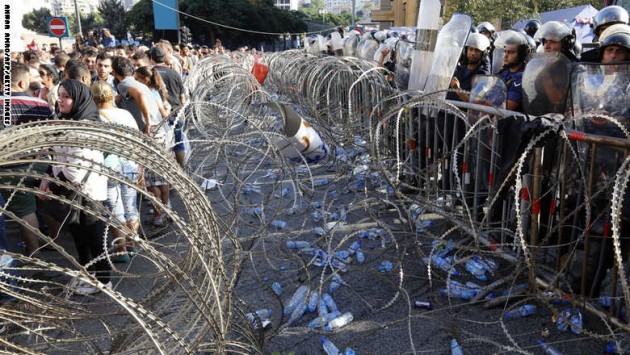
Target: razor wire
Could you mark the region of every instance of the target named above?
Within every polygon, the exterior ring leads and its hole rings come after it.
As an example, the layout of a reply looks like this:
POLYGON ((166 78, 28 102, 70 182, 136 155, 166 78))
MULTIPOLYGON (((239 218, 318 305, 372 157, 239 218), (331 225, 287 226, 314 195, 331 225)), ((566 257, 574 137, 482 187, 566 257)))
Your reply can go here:
MULTIPOLYGON (((388 82, 387 73, 363 59, 313 56, 297 50, 264 55, 259 61, 269 65, 269 75, 263 86, 250 74, 253 59, 246 54, 206 58, 199 63, 186 82, 192 100, 179 112, 190 147, 185 173, 152 139, 129 131, 86 122, 58 122, 26 125, 3 131, 1 164, 45 162, 49 153, 43 148, 65 145, 94 148, 126 157, 163 176, 172 186, 182 207, 176 211, 162 205, 174 222, 169 231, 155 239, 140 239, 102 211, 92 211, 111 227, 121 228, 143 248, 132 264, 144 271, 114 269, 118 286, 84 303, 70 295, 63 282, 42 282, 27 276, 17 276, 17 288, 1 288, 19 300, 22 308, 0 315, 11 335, 1 344, 16 351, 33 351, 86 349, 115 352, 255 352, 288 351, 307 344, 320 330, 304 330, 306 322, 322 315, 324 294, 333 295, 341 310, 353 312, 355 321, 347 326, 354 334, 335 332, 338 343, 364 351, 375 335, 399 338, 395 352, 443 351, 437 343, 417 336, 428 323, 446 331, 442 339, 457 338, 467 350, 531 352, 541 330, 504 320, 505 312, 532 300, 547 305, 537 311, 557 320, 561 315, 558 304, 588 301, 590 309, 603 313, 597 299, 581 298, 565 275, 579 255, 578 247, 589 235, 584 224, 574 225, 577 236, 554 249, 549 239, 567 223, 549 225, 538 245, 528 243, 534 201, 525 199, 539 183, 540 196, 559 196, 562 176, 573 182, 568 194, 579 197, 564 222, 593 214, 589 191, 587 149, 564 133, 569 123, 546 122, 545 130, 534 135, 501 181, 492 181, 497 172, 498 120, 509 120, 492 107, 467 111, 453 103, 412 92, 400 92, 388 82), (274 102, 284 102, 317 131, 328 148, 326 157, 317 161, 287 157, 282 148, 292 144, 285 131, 286 117, 273 108, 274 102), (567 147, 566 161, 550 183, 539 182, 530 168, 535 163, 536 143, 557 134, 567 147), (465 273, 473 261, 486 263, 486 281, 465 273), (290 296, 303 285, 308 296, 290 308, 290 296), (434 309, 417 313, 414 304, 417 299, 429 300, 434 309), (133 300, 124 294, 125 285, 145 290, 133 300), (458 291, 474 295, 464 302, 456 301, 458 291), (560 256, 558 248, 566 248, 560 269, 553 269, 560 256), (495 333, 486 336, 476 325, 480 322, 495 333), (475 316, 461 310, 489 307, 475 316), (79 324, 90 321, 101 326, 84 330, 79 324), (267 318, 252 312, 258 309, 273 310, 267 318), (299 338, 287 345, 285 338, 297 334, 299 338), (310 298, 318 299, 311 311, 310 298)), ((78 265, 70 253, 45 234, 37 235, 60 252, 71 265, 57 265, 39 258, 10 253, 21 265, 13 271, 54 270, 97 286, 97 281, 78 265)), ((628 168, 620 167, 613 179, 593 190, 612 199, 612 236, 618 244, 621 207, 628 168)), ((613 327, 624 326, 601 317, 599 325, 586 326, 582 335, 596 340, 623 339, 613 327)), ((161 205, 145 188, 93 163, 89 169, 136 188, 145 200, 161 205)), ((0 188, 41 193, 20 183, 0 188)), ((55 180, 28 170, 22 177, 55 180)), ((615 243, 617 268, 626 265, 615 243)), ((18 217, 3 209, 4 217, 23 224, 18 217)), ((561 344, 572 340, 560 333, 561 344)), ((624 282, 617 286, 627 296, 624 282)))

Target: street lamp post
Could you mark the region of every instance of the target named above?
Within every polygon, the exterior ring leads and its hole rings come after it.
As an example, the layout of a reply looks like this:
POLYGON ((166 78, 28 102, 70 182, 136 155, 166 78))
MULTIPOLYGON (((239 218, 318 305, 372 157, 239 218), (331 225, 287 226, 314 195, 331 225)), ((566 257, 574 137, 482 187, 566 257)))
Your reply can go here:
POLYGON ((75 12, 77 28, 77 33, 82 33, 81 22, 79 9, 77 4, 77 0, 74 0, 75 12))
POLYGON ((355 16, 355 12, 356 0, 351 0, 352 4, 351 19, 352 17, 352 27, 355 28, 356 26, 355 16))

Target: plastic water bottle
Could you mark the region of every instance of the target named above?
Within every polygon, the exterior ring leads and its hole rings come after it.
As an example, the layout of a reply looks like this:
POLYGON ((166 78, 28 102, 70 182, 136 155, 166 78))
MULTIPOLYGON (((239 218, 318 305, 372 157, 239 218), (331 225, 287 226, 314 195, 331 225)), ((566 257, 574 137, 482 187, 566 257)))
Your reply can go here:
POLYGON ((323 215, 320 211, 316 210, 310 213, 311 217, 314 222, 318 222, 322 220, 323 219, 323 215))
POLYGON ((313 186, 316 187, 323 186, 329 184, 331 181, 331 179, 327 178, 319 178, 314 180, 313 181, 313 186))
POLYGON ((354 255, 360 248, 360 243, 359 241, 355 241, 349 246, 348 250, 351 255, 354 255))
POLYGON ((306 312, 307 308, 307 304, 301 304, 303 305, 298 304, 298 305, 293 311, 288 321, 289 325, 293 324, 300 319, 302 315, 306 312))
POLYGON ((495 260, 490 258, 482 258, 476 255, 474 256, 473 256, 472 260, 474 260, 482 266, 485 270, 487 272, 494 275, 494 271, 498 270, 499 266, 495 260))
POLYGON ((290 299, 286 302, 284 310, 284 315, 289 314, 293 312, 295 308, 302 304, 306 304, 306 299, 309 289, 307 286, 303 285, 298 287, 290 299))
MULTIPOLYGON (((439 240, 434 240, 432 243, 433 255, 436 255, 443 258, 444 257, 453 249, 453 247, 445 242, 445 241, 441 240, 437 239, 439 240)), ((452 239, 447 242, 452 243, 452 239)))
POLYGON ((323 204, 319 201, 314 201, 310 203, 310 206, 315 209, 320 209, 322 205, 323 204))
POLYGON ((287 222, 280 220, 275 220, 271 222, 271 226, 272 226, 279 230, 281 229, 285 229, 287 226, 288 225, 287 222))
POLYGON ((488 279, 484 272, 486 271, 485 267, 473 259, 469 259, 465 264, 465 268, 470 274, 474 276, 478 279, 484 281, 488 279))
POLYGON ((332 293, 338 289, 341 285, 341 284, 333 280, 331 282, 329 286, 329 293, 332 293))
POLYGON ((551 346, 545 343, 542 339, 538 339, 538 343, 539 343, 542 349, 546 355, 562 355, 562 353, 558 350, 551 346))
POLYGON ((449 286, 445 289, 441 289, 440 292, 441 295, 465 300, 469 300, 473 298, 478 294, 479 290, 475 289, 471 289, 466 287, 460 283, 454 280, 450 280, 449 286))
POLYGON ((242 211, 246 214, 251 215, 256 215, 258 216, 262 214, 263 209, 260 207, 255 207, 251 208, 246 208, 242 211))
POLYGON ((458 343, 456 339, 452 339, 451 342, 451 355, 463 355, 463 350, 461 346, 458 343))
POLYGON ((327 337, 322 337, 320 340, 324 349, 325 352, 329 355, 340 355, 340 350, 329 340, 325 338, 327 337))
POLYGON ((257 185, 245 185, 242 190, 244 194, 257 193, 261 193, 261 187, 257 185))
POLYGON ((335 253, 335 255, 336 257, 344 261, 350 257, 350 252, 346 250, 340 250, 335 253))
POLYGON ((563 332, 568 330, 569 324, 572 314, 570 309, 568 308, 564 308, 560 314, 556 321, 556 326, 558 330, 563 331, 563 332))
POLYGON ((255 320, 255 315, 261 320, 265 320, 270 319, 272 314, 272 310, 268 309, 260 309, 253 313, 248 313, 245 315, 250 322, 254 322, 255 320))
POLYGON ((279 198, 287 196, 289 192, 289 189, 287 188, 282 188, 281 191, 277 192, 275 195, 276 198, 279 198))
POLYGON ((432 264, 439 269, 451 274, 451 275, 455 276, 459 276, 460 275, 458 271, 454 268, 448 260, 444 258, 442 258, 434 254, 430 260, 426 257, 422 259, 425 264, 429 264, 430 263, 432 264))
POLYGON ((361 264, 365 262, 365 257, 362 251, 358 250, 356 253, 356 259, 359 264, 361 264))
POLYGON ((409 208, 410 216, 412 220, 416 220, 416 219, 425 212, 424 208, 417 204, 412 204, 409 208))
POLYGON ((507 319, 513 319, 523 317, 525 317, 533 314, 536 313, 536 306, 531 304, 525 304, 525 305, 512 309, 509 311, 505 313, 504 318, 507 319))
POLYGON ((346 348, 344 351, 344 355, 356 355, 356 353, 353 349, 349 348, 346 348))
POLYGON ((581 334, 583 329, 583 318, 581 313, 579 309, 575 308, 573 313, 570 319, 570 326, 572 333, 576 334, 581 334))
POLYGON ((271 287, 274 293, 279 296, 282 292, 282 288, 280 283, 276 282, 273 282, 271 287))
POLYGON ((385 260, 378 266, 378 270, 381 272, 388 272, 392 271, 393 267, 393 264, 389 261, 385 260))
POLYGON ((304 241, 287 241, 286 244, 287 247, 291 249, 300 249, 311 248, 312 246, 310 242, 304 241))
POLYGON ((312 232, 318 236, 322 236, 326 234, 325 230, 321 227, 314 227, 312 230, 312 232))
POLYGON ((331 296, 328 293, 324 293, 322 296, 322 300, 323 300, 329 312, 332 312, 339 311, 339 310, 335 302, 331 296))
POLYGON ((330 321, 326 327, 325 328, 326 331, 331 331, 342 327, 348 324, 353 321, 353 317, 352 313, 348 312, 346 312, 340 316, 330 321))
POLYGON ((321 316, 319 316, 314 319, 310 322, 308 323, 308 327, 313 328, 321 328, 325 326, 332 320, 340 316, 342 314, 341 313, 337 311, 335 312, 327 313, 321 316))
POLYGON ((427 230, 426 229, 431 227, 435 225, 435 222, 432 220, 417 220, 416 225, 417 230, 415 231, 418 233, 423 233, 427 230))
POLYGON ((330 313, 328 307, 327 307, 325 302, 323 299, 323 297, 321 297, 320 296, 318 305, 319 309, 319 314, 322 315, 329 313, 330 313))

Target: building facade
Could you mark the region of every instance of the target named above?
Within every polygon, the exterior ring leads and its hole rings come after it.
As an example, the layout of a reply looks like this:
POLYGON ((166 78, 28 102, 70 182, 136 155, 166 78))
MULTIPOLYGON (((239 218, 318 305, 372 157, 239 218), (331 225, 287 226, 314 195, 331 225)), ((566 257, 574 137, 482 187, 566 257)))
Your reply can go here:
POLYGON ((297 11, 298 9, 299 0, 275 0, 274 5, 279 8, 283 10, 292 10, 297 11))
POLYGON ((392 1, 382 0, 380 10, 373 10, 371 16, 371 21, 379 23, 382 30, 390 27, 415 27, 417 24, 420 0, 390 0, 392 1))

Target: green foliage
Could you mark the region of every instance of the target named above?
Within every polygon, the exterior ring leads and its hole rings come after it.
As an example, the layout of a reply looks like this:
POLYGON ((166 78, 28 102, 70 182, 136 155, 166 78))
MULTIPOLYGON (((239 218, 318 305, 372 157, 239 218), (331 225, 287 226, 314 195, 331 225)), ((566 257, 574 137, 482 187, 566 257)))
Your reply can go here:
MULTIPOLYGON (((91 13, 87 15, 81 13, 80 15, 81 21, 82 31, 85 36, 88 30, 102 26, 103 20, 99 13, 91 13)), ((67 17, 68 21, 68 25, 72 34, 75 34, 77 29, 76 24, 76 16, 73 14, 67 17)))
POLYGON ((27 29, 34 31, 38 33, 48 33, 47 24, 47 18, 52 17, 50 10, 45 8, 39 8, 41 9, 31 11, 31 12, 25 14, 22 19, 22 26, 27 29))
MULTIPOLYGON (((180 10, 184 12, 209 21, 233 27, 257 32, 278 33, 291 33, 302 32, 306 30, 306 26, 300 17, 293 12, 281 10, 273 6, 273 2, 268 0, 180 0, 180 10)), ((193 41, 197 41, 202 35, 212 42, 216 38, 236 43, 275 39, 276 35, 268 35, 260 33, 245 32, 216 25, 186 16, 180 16, 180 24, 191 28, 193 41)))
POLYGON ((144 38, 151 38, 155 27, 154 23, 153 4, 151 0, 141 0, 131 8, 127 14, 126 24, 128 29, 135 34, 142 34, 144 38))
POLYGON ((444 13, 444 18, 447 22, 454 12, 465 13, 472 15, 475 24, 486 21, 494 22, 495 19, 501 19, 501 28, 506 29, 511 28, 514 23, 520 19, 525 18, 531 18, 537 13, 590 4, 589 0, 483 0, 450 0, 444 13))
MULTIPOLYGON (((102 17, 103 21, 103 26, 109 28, 111 33, 118 39, 125 38, 127 30, 126 21, 126 13, 120 0, 103 0, 98 7, 98 11, 102 17)), ((147 21, 144 19, 138 19, 138 21, 147 21)))

